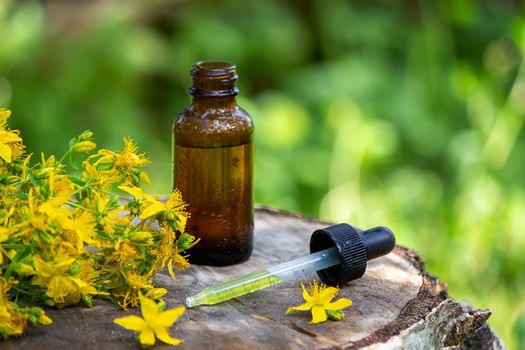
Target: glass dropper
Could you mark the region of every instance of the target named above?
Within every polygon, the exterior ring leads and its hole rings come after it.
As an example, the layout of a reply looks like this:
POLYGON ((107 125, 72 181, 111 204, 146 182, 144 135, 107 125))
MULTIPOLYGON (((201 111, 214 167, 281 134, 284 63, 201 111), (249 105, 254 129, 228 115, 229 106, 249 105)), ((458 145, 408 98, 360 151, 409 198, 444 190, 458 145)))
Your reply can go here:
POLYGON ((213 305, 262 289, 266 288, 302 275, 318 271, 319 277, 326 283, 332 285, 341 285, 349 281, 360 277, 365 273, 366 261, 389 253, 395 247, 395 238, 392 232, 386 227, 379 227, 364 231, 358 233, 353 227, 347 224, 340 224, 315 231, 312 235, 310 245, 311 254, 255 272, 213 285, 186 299, 186 304, 189 308, 201 305, 213 305))
POLYGON ((334 247, 296 259, 236 278, 208 287, 196 294, 187 298, 186 303, 189 308, 200 305, 212 305, 262 289, 266 288, 301 275, 314 272, 323 269, 339 264, 339 257, 336 248, 334 247))

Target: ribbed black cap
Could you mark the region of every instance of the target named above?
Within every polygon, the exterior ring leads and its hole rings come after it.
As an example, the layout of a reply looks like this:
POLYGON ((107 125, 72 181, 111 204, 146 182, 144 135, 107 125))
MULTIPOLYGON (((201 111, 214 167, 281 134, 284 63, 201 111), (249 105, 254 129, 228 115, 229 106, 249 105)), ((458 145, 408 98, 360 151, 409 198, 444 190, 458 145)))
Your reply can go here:
POLYGON ((363 243, 360 238, 358 232, 351 226, 347 224, 340 224, 317 230, 312 234, 310 242, 310 249, 311 253, 330 248, 335 246, 338 251, 340 259, 340 264, 317 272, 319 276, 327 285, 343 285, 350 281, 361 277, 365 273, 367 262, 366 250, 363 243))
POLYGON ((331 285, 343 285, 352 280, 358 279, 364 275, 367 265, 367 261, 389 253, 395 246, 395 237, 391 231, 385 227, 378 227, 358 233, 356 229, 350 225, 346 224, 339 224, 332 226, 317 230, 312 234, 310 242, 310 251, 313 253, 333 247, 336 247, 339 254, 340 264, 321 270, 317 272, 322 281, 326 284, 331 285))

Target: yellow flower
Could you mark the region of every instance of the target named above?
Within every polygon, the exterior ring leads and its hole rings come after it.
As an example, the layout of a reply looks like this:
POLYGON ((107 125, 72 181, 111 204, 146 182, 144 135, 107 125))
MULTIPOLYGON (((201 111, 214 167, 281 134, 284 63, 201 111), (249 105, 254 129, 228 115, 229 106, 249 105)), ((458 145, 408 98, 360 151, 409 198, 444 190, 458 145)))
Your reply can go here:
POLYGON ((118 180, 118 178, 112 179, 114 178, 108 178, 104 171, 100 171, 91 164, 87 160, 82 163, 83 170, 81 178, 84 182, 88 182, 94 187, 103 188, 109 185, 118 180))
POLYGON ((172 276, 175 268, 184 269, 190 266, 183 255, 195 243, 195 238, 182 230, 186 220, 185 205, 176 191, 165 204, 157 198, 143 193, 138 186, 148 179, 142 168, 148 161, 131 139, 124 139, 124 148, 120 153, 107 150, 96 151, 92 132, 86 131, 71 140, 67 152, 61 157, 41 155, 34 163, 30 163, 31 155, 27 155, 19 131, 9 129, 6 123, 12 112, 0 108, 0 276, 0 339, 23 334, 28 323, 45 325, 53 322, 39 307, 18 306, 17 296, 19 292, 27 293, 27 300, 40 300, 49 306, 61 307, 82 302, 91 307, 95 295, 109 295, 112 301, 124 308, 143 304, 144 316, 140 332, 145 344, 152 344, 157 337, 171 344, 179 344, 179 340, 171 338, 166 330, 184 311, 184 307, 164 312, 164 303, 155 304, 152 300, 158 300, 167 293, 167 289, 154 287, 153 278, 156 273, 168 266, 172 276), (113 193, 115 186, 126 184, 137 194, 137 199, 124 204, 120 195, 113 193), (69 172, 64 160, 73 152, 85 153, 69 158, 75 164, 83 160, 81 177, 69 172), (17 285, 17 293, 9 293, 9 288, 17 285), (97 154, 86 155, 90 150, 97 154))
POLYGON ((185 311, 185 307, 181 306, 163 311, 165 305, 162 301, 157 304, 152 300, 139 294, 143 318, 136 316, 130 316, 114 319, 114 323, 125 328, 139 333, 139 341, 142 346, 151 346, 155 344, 155 337, 168 344, 173 345, 181 344, 181 340, 170 336, 167 329, 170 328, 185 311))
POLYGON ((73 278, 68 273, 75 260, 72 258, 63 259, 57 258, 57 261, 44 261, 39 257, 35 257, 34 261, 35 273, 36 275, 33 279, 32 284, 46 287, 46 295, 54 301, 59 306, 66 305, 80 301, 80 294, 78 293, 78 287, 73 278))
POLYGON ((12 154, 11 155, 11 161, 15 161, 19 159, 23 156, 25 155, 25 147, 22 142, 14 142, 16 143, 12 143, 9 145, 11 149, 12 154))
POLYGON ((119 303, 120 306, 125 309, 130 305, 134 307, 138 305, 140 301, 137 297, 140 293, 141 290, 148 290, 154 289, 151 281, 151 277, 144 275, 139 274, 132 272, 122 274, 128 287, 123 293, 114 292, 114 295, 118 296, 121 300, 119 303))
POLYGON ((22 141, 18 134, 18 131, 14 131, 6 130, 5 127, 7 120, 11 114, 11 111, 6 109, 0 109, 0 158, 4 159, 8 163, 12 162, 13 149, 18 150, 17 148, 12 145, 22 141))
POLYGON ((70 211, 64 207, 56 206, 53 205, 53 201, 45 201, 39 208, 39 212, 47 215, 49 222, 57 222, 62 228, 67 229, 73 229, 73 222, 69 217, 70 211))
POLYGON ((118 256, 119 264, 123 266, 127 265, 134 261, 140 255, 133 243, 126 239, 120 239, 116 242, 115 249, 116 253, 118 256))
MULTIPOLYGON (((100 272, 94 269, 92 260, 82 260, 77 262, 79 267, 77 275, 73 279, 77 287, 77 291, 74 292, 79 294, 85 301, 89 299, 91 295, 107 295, 110 293, 104 292, 99 291, 93 286, 94 280, 99 276, 100 272)), ((88 300, 87 305, 91 306, 90 302, 88 300)))
POLYGON ((342 319, 341 314, 335 311, 344 309, 352 305, 352 301, 346 298, 342 298, 334 302, 330 302, 336 295, 340 289, 333 287, 328 287, 324 285, 318 285, 316 280, 310 286, 310 292, 309 294, 302 283, 301 286, 303 291, 302 295, 306 303, 303 304, 296 307, 291 307, 287 309, 286 314, 287 314, 293 311, 306 311, 311 310, 312 320, 309 322, 313 324, 323 322, 327 320, 328 316, 335 320, 342 319))
POLYGON ((72 226, 70 232, 74 234, 70 237, 70 243, 75 245, 79 253, 83 251, 84 247, 84 243, 95 245, 97 243, 92 237, 93 233, 95 229, 95 220, 89 212, 85 211, 81 211, 80 214, 71 220, 72 226))
POLYGON ((180 191, 176 190, 172 192, 172 193, 165 203, 162 202, 153 196, 143 193, 141 189, 138 187, 127 185, 118 186, 118 188, 130 194, 143 203, 143 209, 139 217, 143 220, 151 217, 159 213, 166 212, 169 219, 173 220, 177 215, 179 224, 179 230, 183 232, 189 215, 186 210, 187 206, 182 199, 180 191))
POLYGON ((65 205, 71 198, 74 192, 74 187, 69 178, 56 174, 54 168, 48 168, 53 170, 48 173, 49 192, 54 196, 41 204, 38 210, 39 212, 48 215, 49 223, 56 221, 62 228, 72 230, 74 229, 74 223, 70 217, 72 210, 65 205))
POLYGON ((15 313, 9 301, 7 305, 0 305, 0 338, 6 338, 11 335, 20 336, 24 331, 26 327, 28 316, 24 314, 15 313))
MULTIPOLYGON (((33 189, 30 189, 28 195, 27 206, 21 210, 25 213, 26 220, 19 223, 19 224, 23 229, 20 230, 21 234, 27 236, 32 236, 32 233, 36 231, 48 231, 47 218, 47 214, 42 213, 35 208, 37 200, 33 194, 33 189)), ((35 235, 34 237, 39 237, 35 235)))
POLYGON ((7 299, 7 293, 11 286, 12 280, 6 282, 4 278, 0 278, 0 338, 7 339, 7 337, 13 335, 18 336, 24 333, 29 315, 20 313, 15 310, 15 304, 7 299))
POLYGON ((94 279, 100 274, 93 268, 91 261, 86 260, 76 261, 72 258, 64 258, 58 257, 53 261, 44 261, 39 257, 34 257, 35 275, 31 284, 46 287, 46 295, 53 300, 57 307, 61 307, 78 303, 82 297, 88 297, 91 295, 103 295, 108 293, 98 291, 92 284, 94 279), (70 272, 74 266, 77 271, 76 276, 72 276, 70 272))
POLYGON ((66 273, 71 267, 75 260, 76 259, 71 258, 67 258, 57 257, 55 261, 45 261, 39 257, 35 257, 34 260, 35 273, 36 275, 32 282, 33 285, 47 286, 54 277, 59 276, 70 276, 66 273))
POLYGON ((115 154, 115 166, 120 169, 131 169, 135 167, 140 166, 146 165, 149 161, 144 154, 137 154, 138 146, 129 138, 123 138, 124 148, 120 154, 115 154))
POLYGON ((146 173, 142 172, 139 168, 149 163, 149 161, 145 154, 138 154, 138 146, 129 138, 123 138, 124 146, 122 152, 118 153, 104 149, 100 150, 94 155, 89 157, 88 160, 97 159, 93 165, 96 169, 102 169, 101 174, 106 177, 107 181, 116 182, 122 180, 130 181, 136 183, 139 179, 147 183, 150 183, 149 179, 146 173))
POLYGON ((172 259, 169 260, 167 265, 168 267, 169 274, 174 278, 175 278, 175 274, 173 268, 173 266, 181 270, 184 270, 190 267, 190 263, 186 260, 186 258, 181 255, 177 253, 175 253, 172 259))

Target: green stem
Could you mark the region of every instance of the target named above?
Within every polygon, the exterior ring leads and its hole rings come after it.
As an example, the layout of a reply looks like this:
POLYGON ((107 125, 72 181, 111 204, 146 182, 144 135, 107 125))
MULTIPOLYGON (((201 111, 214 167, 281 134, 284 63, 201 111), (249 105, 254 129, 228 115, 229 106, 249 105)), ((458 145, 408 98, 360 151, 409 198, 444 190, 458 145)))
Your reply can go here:
POLYGON ((64 155, 60 158, 59 163, 62 163, 63 161, 66 157, 66 156, 70 155, 73 150, 72 149, 71 147, 64 155))
POLYGON ((30 245, 24 244, 20 244, 4 243, 0 243, 1 246, 6 249, 22 249, 28 247, 32 246, 30 245))

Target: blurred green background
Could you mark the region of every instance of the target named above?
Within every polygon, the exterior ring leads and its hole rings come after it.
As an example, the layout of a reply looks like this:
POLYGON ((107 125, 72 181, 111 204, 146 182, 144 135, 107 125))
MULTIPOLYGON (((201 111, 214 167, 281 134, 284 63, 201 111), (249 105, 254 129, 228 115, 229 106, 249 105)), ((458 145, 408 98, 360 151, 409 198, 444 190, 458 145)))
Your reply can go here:
POLYGON ((431 272, 447 282, 452 296, 495 311, 489 321, 510 348, 525 348, 525 66, 525 5, 520 1, 457 0, 439 1, 300 1, 181 1, 76 1, 72 0, 32 1, 0 0, 0 105, 13 108, 12 127, 20 128, 30 151, 62 154, 70 137, 88 128, 95 132, 99 146, 120 149, 122 136, 132 136, 151 158, 152 192, 167 193, 171 185, 171 123, 188 102, 189 70, 193 62, 203 59, 226 59, 238 64, 241 93, 238 103, 251 113, 256 124, 255 201, 330 221, 347 221, 362 227, 384 224, 396 231, 399 243, 420 251, 431 272))

